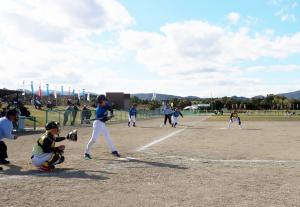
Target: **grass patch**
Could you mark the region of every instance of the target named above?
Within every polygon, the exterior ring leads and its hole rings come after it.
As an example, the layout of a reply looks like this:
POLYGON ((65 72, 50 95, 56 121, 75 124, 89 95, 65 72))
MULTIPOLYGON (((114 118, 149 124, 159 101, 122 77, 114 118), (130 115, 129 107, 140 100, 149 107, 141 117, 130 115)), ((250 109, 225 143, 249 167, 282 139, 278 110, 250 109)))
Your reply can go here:
MULTIPOLYGON (((300 116, 287 116, 283 115, 279 116, 273 115, 240 115, 241 120, 244 121, 300 121, 300 116)), ((224 115, 222 116, 212 116, 206 121, 227 121, 229 120, 229 116, 228 115, 224 115)))

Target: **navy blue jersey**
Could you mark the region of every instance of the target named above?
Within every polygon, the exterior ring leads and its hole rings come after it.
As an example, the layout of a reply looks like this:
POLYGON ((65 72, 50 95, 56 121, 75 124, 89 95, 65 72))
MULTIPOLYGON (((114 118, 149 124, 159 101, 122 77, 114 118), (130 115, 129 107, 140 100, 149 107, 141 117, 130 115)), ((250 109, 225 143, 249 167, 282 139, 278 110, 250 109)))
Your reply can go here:
POLYGON ((96 119, 100 119, 100 120, 108 116, 108 112, 109 110, 112 114, 113 112, 111 105, 107 102, 104 107, 103 105, 102 107, 99 103, 96 109, 96 119))
POLYGON ((131 116, 135 116, 136 118, 137 112, 137 111, 135 107, 131 107, 129 111, 129 115, 131 116))
POLYGON ((174 117, 177 117, 182 116, 183 117, 182 113, 179 111, 175 111, 173 114, 174 117))

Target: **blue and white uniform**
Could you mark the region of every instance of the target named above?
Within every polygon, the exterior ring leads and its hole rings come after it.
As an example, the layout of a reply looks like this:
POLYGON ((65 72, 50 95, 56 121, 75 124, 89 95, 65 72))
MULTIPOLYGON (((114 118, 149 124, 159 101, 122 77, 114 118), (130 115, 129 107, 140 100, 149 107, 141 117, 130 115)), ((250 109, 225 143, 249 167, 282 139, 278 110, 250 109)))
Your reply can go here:
POLYGON ((10 139, 14 139, 14 135, 12 133, 13 129, 13 125, 12 121, 10 121, 7 117, 3 117, 1 118, 0 119, 0 141, 5 138, 10 139))
POLYGON ((110 137, 110 135, 107 127, 106 126, 105 122, 109 120, 108 117, 108 111, 110 111, 112 115, 113 114, 113 110, 110 104, 108 102, 104 105, 106 106, 101 106, 99 103, 96 109, 96 119, 93 123, 93 132, 91 137, 85 149, 85 153, 87 154, 91 154, 91 148, 94 143, 98 140, 101 134, 103 134, 106 141, 112 152, 116 151, 116 149, 110 137))
POLYGON ((175 110, 172 115, 172 126, 175 127, 176 127, 176 126, 179 122, 179 116, 183 117, 182 113, 180 111, 176 110, 175 110))
POLYGON ((132 122, 135 127, 135 124, 137 115, 137 111, 135 107, 131 107, 129 110, 128 119, 129 117, 128 125, 129 127, 132 122))

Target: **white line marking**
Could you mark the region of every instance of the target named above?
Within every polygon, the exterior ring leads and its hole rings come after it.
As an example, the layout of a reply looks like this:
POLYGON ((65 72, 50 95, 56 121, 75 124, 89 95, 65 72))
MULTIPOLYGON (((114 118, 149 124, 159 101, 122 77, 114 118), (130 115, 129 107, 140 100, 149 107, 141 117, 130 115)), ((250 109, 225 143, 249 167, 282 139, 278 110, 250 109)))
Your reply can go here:
MULTIPOLYGON (((180 130, 178 130, 167 135, 154 141, 147 144, 137 149, 136 151, 139 152, 143 151, 152 146, 161 142, 178 134, 186 130, 188 128, 186 127, 180 130)), ((202 118, 200 122, 197 122, 192 125, 194 126, 199 123, 208 119, 209 117, 210 116, 205 116, 207 117, 202 118)))
POLYGON ((169 134, 166 136, 156 140, 141 147, 136 150, 136 151, 140 152, 145 150, 150 147, 163 141, 176 135, 177 134, 178 134, 184 131, 187 128, 183 128, 185 129, 178 130, 169 134))
POLYGON ((300 163, 300 161, 294 160, 204 160, 190 159, 190 161, 202 162, 215 163, 243 163, 248 164, 255 163, 253 164, 258 163, 274 164, 289 163, 300 163))
POLYGON ((23 175, 8 175, 2 174, 2 177, 1 175, 0 180, 15 179, 31 178, 36 177, 41 177, 49 175, 49 173, 35 173, 37 174, 23 175))
POLYGON ((231 160, 219 159, 220 160, 214 159, 204 159, 190 158, 182 156, 166 156, 162 157, 154 157, 157 158, 173 158, 178 159, 195 162, 212 163, 238 163, 251 164, 255 163, 260 164, 258 163, 267 164, 276 164, 293 163, 295 164, 300 163, 300 160, 262 160, 258 159, 254 160, 246 160, 240 159, 242 160, 235 159, 231 160))

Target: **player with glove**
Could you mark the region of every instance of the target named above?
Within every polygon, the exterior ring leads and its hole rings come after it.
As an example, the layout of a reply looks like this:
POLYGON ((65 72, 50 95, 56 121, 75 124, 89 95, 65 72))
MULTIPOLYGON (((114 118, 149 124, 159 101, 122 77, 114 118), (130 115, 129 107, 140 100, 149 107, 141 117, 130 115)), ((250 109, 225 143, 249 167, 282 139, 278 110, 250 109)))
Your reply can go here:
POLYGON ((129 128, 131 125, 131 123, 133 123, 133 127, 136 127, 136 123, 137 111, 136 106, 138 105, 134 104, 133 105, 129 110, 128 119, 129 117, 128 126, 129 128))
POLYGON ((237 110, 233 110, 235 111, 232 113, 231 113, 228 125, 227 129, 228 127, 228 129, 230 128, 232 123, 237 122, 241 130, 242 128, 241 120, 237 112, 237 110))
POLYGON ((92 136, 89 141, 87 145, 86 145, 84 158, 87 160, 92 159, 91 154, 91 148, 94 143, 98 140, 100 135, 103 134, 105 139, 109 146, 112 152, 112 156, 113 155, 117 157, 121 157, 120 156, 114 145, 111 140, 110 135, 105 123, 113 117, 113 110, 107 99, 105 95, 99 95, 97 98, 96 118, 94 122, 93 123, 93 129, 92 136), (109 117, 108 115, 108 111, 110 111, 111 115, 109 117))
POLYGON ((45 127, 46 131, 38 140, 36 144, 33 148, 32 155, 31 159, 34 166, 38 167, 41 172, 48 172, 52 171, 55 167, 55 165, 63 163, 65 158, 64 158, 63 154, 64 154, 65 145, 61 145, 57 147, 55 147, 55 142, 60 142, 66 139, 73 141, 77 141, 77 131, 75 130, 71 131, 66 137, 59 137, 59 123, 57 122, 48 122, 45 127))

